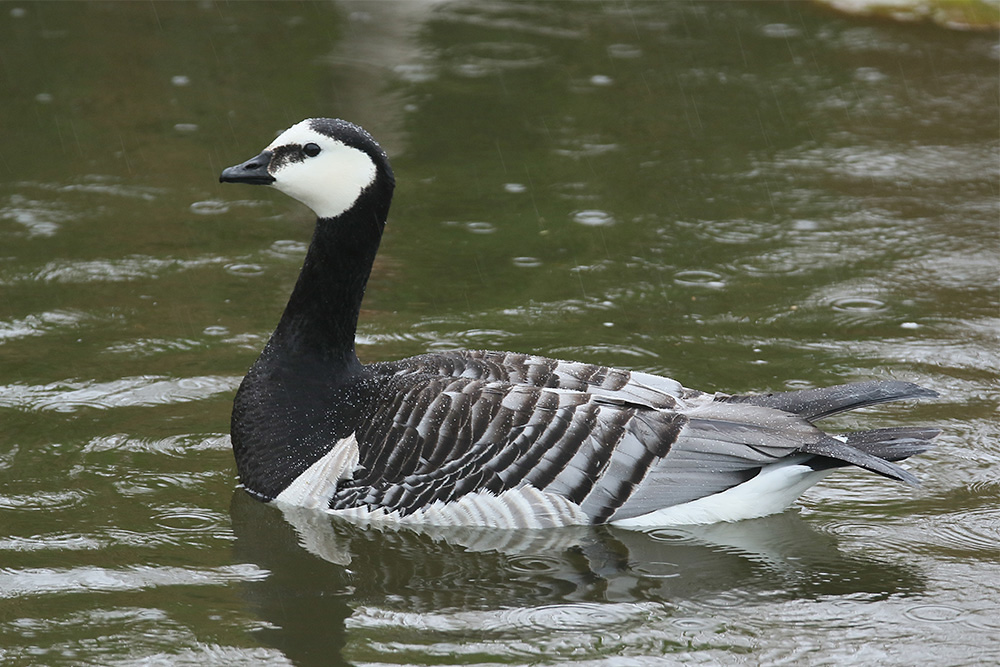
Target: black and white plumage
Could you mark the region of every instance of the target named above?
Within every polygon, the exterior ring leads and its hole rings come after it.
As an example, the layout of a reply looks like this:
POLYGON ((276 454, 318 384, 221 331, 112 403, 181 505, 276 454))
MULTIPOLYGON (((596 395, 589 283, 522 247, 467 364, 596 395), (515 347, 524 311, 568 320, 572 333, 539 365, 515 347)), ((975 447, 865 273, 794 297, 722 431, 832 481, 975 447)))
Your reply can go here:
POLYGON ((915 484, 915 476, 893 463, 927 449, 936 429, 898 427, 830 436, 812 424, 823 417, 875 403, 936 395, 910 382, 874 381, 797 392, 739 396, 703 393, 654 375, 530 355, 484 351, 434 353, 396 361, 362 365, 355 354, 354 339, 361 300, 389 211, 395 181, 387 157, 367 131, 341 120, 308 119, 288 129, 257 157, 223 171, 220 181, 272 185, 313 208, 319 218, 303 267, 279 325, 237 392, 232 419, 232 441, 241 482, 249 493, 265 501, 316 508, 359 519, 417 523, 541 528, 572 524, 609 522, 626 526, 708 523, 762 516, 783 510, 836 466, 855 465, 893 479, 915 484))

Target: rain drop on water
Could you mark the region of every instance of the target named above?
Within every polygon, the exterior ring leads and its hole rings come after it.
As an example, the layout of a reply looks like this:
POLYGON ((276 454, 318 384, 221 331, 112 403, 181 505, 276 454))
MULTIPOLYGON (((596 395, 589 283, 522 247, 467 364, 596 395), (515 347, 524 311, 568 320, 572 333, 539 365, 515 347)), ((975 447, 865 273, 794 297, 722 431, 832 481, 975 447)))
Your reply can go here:
POLYGON ((580 224, 588 226, 609 226, 615 223, 614 218, 608 213, 602 210, 590 209, 575 212, 572 217, 574 221, 580 224))

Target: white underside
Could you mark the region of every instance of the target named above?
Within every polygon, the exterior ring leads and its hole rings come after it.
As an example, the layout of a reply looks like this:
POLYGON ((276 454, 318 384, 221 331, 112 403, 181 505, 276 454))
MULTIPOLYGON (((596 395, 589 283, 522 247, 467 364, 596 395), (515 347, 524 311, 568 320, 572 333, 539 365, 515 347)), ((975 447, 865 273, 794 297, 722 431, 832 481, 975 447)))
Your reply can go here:
POLYGON ((765 467, 754 478, 725 491, 682 504, 665 508, 633 518, 610 522, 614 525, 629 528, 639 528, 706 524, 737 521, 766 516, 784 511, 806 490, 826 476, 832 469, 818 471, 801 463, 813 457, 809 455, 799 455, 765 467))
MULTIPOLYGON (((357 508, 330 510, 329 505, 339 481, 350 478, 358 463, 360 450, 353 434, 338 443, 290 484, 273 502, 283 506, 316 509, 357 522, 402 525, 456 526, 513 529, 521 528, 540 529, 591 523, 589 517, 574 503, 561 496, 545 492, 527 485, 496 494, 489 492, 475 492, 448 503, 438 501, 409 514, 383 509, 357 508)), ((768 466, 752 479, 725 491, 682 504, 661 509, 633 518, 611 521, 613 525, 626 528, 642 528, 731 522, 774 514, 785 510, 807 489, 822 479, 830 470, 817 471, 801 463, 813 457, 801 454, 768 466)))

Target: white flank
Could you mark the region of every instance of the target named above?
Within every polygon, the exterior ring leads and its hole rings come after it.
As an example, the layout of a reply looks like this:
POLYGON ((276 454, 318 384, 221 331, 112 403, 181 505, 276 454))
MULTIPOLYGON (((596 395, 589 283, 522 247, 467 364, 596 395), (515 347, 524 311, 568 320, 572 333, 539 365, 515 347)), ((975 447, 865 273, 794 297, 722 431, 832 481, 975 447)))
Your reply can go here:
POLYGON ((810 455, 799 455, 764 467, 759 474, 750 480, 725 491, 682 504, 661 509, 636 517, 611 522, 618 527, 635 528, 705 524, 737 521, 765 516, 783 511, 793 503, 803 492, 826 476, 832 469, 817 471, 801 463, 813 457, 810 455))
POLYGON ((373 510, 362 508, 331 510, 332 514, 356 521, 405 525, 417 525, 482 527, 506 529, 530 528, 539 529, 588 524, 590 520, 576 504, 560 496, 543 492, 531 486, 523 486, 496 494, 485 492, 470 493, 455 501, 445 503, 438 501, 405 516, 396 511, 387 511, 381 508, 373 510))
POLYGON ((308 119, 293 126, 281 134, 268 147, 268 151, 287 144, 305 145, 312 142, 321 148, 319 155, 296 162, 287 162, 269 172, 275 179, 272 186, 308 206, 321 218, 334 218, 346 211, 356 202, 362 191, 374 182, 376 175, 376 167, 372 160, 365 152, 348 146, 311 128, 312 119, 308 119))
POLYGON ((355 434, 351 435, 337 442, 331 450, 301 474, 272 501, 284 505, 314 509, 327 509, 340 480, 350 477, 357 466, 359 458, 359 449, 355 434))

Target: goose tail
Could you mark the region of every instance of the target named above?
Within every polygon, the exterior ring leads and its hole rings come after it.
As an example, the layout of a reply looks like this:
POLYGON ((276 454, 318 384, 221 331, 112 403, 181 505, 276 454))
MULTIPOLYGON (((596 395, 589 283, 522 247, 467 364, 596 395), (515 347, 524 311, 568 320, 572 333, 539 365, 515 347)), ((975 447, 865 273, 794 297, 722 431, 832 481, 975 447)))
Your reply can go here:
POLYGON ((800 452, 816 455, 807 465, 816 470, 823 470, 850 465, 855 465, 888 478, 904 482, 912 486, 920 486, 916 476, 894 463, 928 450, 931 446, 930 440, 940 433, 934 428, 899 428, 888 428, 855 432, 840 436, 829 436, 815 443, 807 443, 800 448, 800 452))
MULTIPOLYGON (((816 456, 808 465, 818 471, 848 465, 855 465, 880 475, 916 486, 918 482, 916 477, 894 463, 928 450, 932 446, 930 441, 940 433, 938 429, 920 427, 897 427, 854 432, 838 436, 831 435, 816 442, 803 445, 798 451, 816 456)), ((723 396, 716 399, 722 402, 757 405, 795 414, 810 422, 843 412, 880 403, 909 399, 935 397, 937 393, 912 383, 900 381, 866 381, 817 389, 754 395, 723 396)))
POLYGON ((881 403, 907 399, 937 397, 938 393, 909 382, 899 381, 863 381, 824 388, 751 395, 720 396, 716 400, 729 403, 742 403, 771 408, 795 414, 811 422, 839 413, 881 403))

